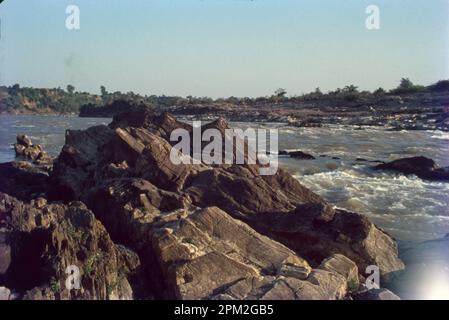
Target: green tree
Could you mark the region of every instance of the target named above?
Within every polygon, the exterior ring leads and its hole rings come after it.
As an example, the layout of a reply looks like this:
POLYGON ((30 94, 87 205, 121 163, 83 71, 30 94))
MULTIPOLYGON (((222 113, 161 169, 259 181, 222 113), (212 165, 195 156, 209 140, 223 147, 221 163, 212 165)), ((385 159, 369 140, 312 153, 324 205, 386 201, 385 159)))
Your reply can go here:
POLYGON ((67 84, 67 91, 69 94, 73 94, 75 90, 75 87, 74 86, 69 84, 68 86, 67 84))
POLYGON ((410 78, 402 78, 399 85, 396 89, 392 90, 392 92, 396 94, 413 93, 425 90, 425 87, 424 87, 420 85, 415 85, 408 79, 410 78))
POLYGON ((357 93, 358 91, 358 87, 353 85, 348 85, 343 88, 343 92, 346 93, 357 93))
POLYGON ((413 89, 414 85, 410 79, 408 78, 402 78, 398 87, 398 89, 405 91, 407 91, 413 89))
POLYGON ((108 93, 105 87, 105 86, 102 85, 100 88, 101 96, 104 97, 108 95, 108 93))
POLYGON ((11 87, 10 92, 10 94, 13 95, 17 95, 19 93, 20 89, 20 85, 19 84, 15 84, 11 87))
POLYGON ((385 95, 386 91, 382 88, 380 87, 374 91, 373 94, 376 96, 381 96, 385 95))
POLYGON ((284 98, 287 93, 285 89, 281 88, 279 88, 275 91, 274 95, 279 98, 284 98))

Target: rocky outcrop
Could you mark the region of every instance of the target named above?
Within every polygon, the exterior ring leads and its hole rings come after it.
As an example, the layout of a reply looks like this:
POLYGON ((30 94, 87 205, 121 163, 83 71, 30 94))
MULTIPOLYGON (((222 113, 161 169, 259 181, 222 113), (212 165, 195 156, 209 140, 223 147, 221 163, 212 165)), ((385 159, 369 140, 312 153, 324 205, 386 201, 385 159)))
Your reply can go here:
POLYGON ((431 159, 421 156, 417 157, 414 157, 398 159, 391 162, 386 163, 375 166, 374 169, 381 170, 391 170, 399 172, 406 174, 413 174, 423 179, 434 180, 449 180, 449 168, 444 168, 438 167, 436 163, 431 159))
POLYGON ((0 286, 6 286, 8 290, 20 293, 20 297, 26 299, 133 299, 133 292, 128 279, 129 275, 139 267, 139 258, 130 250, 114 244, 103 226, 81 202, 73 202, 67 205, 57 204, 48 204, 44 201, 32 201, 29 205, 10 196, 0 192, 0 286), (70 272, 79 272, 81 286, 79 290, 67 288, 66 282, 70 274, 67 270, 70 266, 70 272))
POLYGON ((163 274, 166 291, 164 296, 185 299, 191 299, 206 298, 218 293, 234 282, 256 277, 279 276, 284 266, 299 270, 294 274, 289 274, 305 280, 311 271, 309 264, 286 247, 266 237, 259 234, 245 224, 232 218, 221 210, 215 207, 194 211, 174 221, 168 221, 157 226, 152 232, 153 253, 163 274))
POLYGON ((52 165, 53 159, 48 155, 46 151, 44 151, 41 145, 37 144, 37 145, 33 144, 31 139, 27 136, 22 134, 18 134, 16 139, 17 141, 14 145, 15 152, 17 157, 22 157, 28 160, 32 161, 36 164, 42 169, 46 171, 50 170, 52 165))
POLYGON ((206 298, 223 299, 251 299, 274 298, 274 293, 293 299, 340 299, 347 293, 348 285, 347 273, 333 270, 312 270, 308 262, 280 243, 258 233, 247 225, 216 207, 186 209, 190 202, 174 193, 159 190, 149 182, 141 179, 129 179, 124 181, 118 180, 107 188, 99 188, 87 201, 99 215, 113 237, 133 248, 138 252, 147 268, 147 277, 152 280, 150 287, 154 289, 152 293, 158 298, 202 299, 206 298), (287 280, 304 289, 294 291, 283 283, 287 280))
MULTIPOLYGON (((341 253, 354 261, 361 271, 368 265, 375 264, 379 266, 383 274, 403 268, 402 262, 398 259, 395 241, 360 214, 332 209, 323 199, 303 186, 293 177, 281 169, 273 176, 259 176, 259 165, 228 165, 212 166, 203 164, 189 165, 174 165, 169 159, 171 144, 168 139, 171 131, 177 128, 184 128, 189 132, 193 131, 189 125, 179 122, 168 114, 157 115, 144 110, 116 115, 110 126, 72 133, 68 130, 68 140, 56 163, 51 179, 63 189, 56 190, 55 194, 69 195, 70 200, 84 200, 94 211, 109 229, 113 230, 114 225, 123 225, 122 217, 133 217, 135 209, 140 207, 157 214, 193 206, 203 208, 216 206, 232 216, 247 223, 259 232, 275 239, 293 250, 316 267, 324 259, 335 253, 341 253), (99 130, 101 134, 91 135, 90 130, 99 130), (92 145, 87 151, 86 140, 92 145), (112 222, 106 215, 115 217, 112 222), (79 135, 79 139, 72 138, 79 135)), ((120 241, 128 241, 134 232, 124 231, 115 233, 120 241)), ((228 126, 222 119, 207 126, 222 130, 228 126)))
MULTIPOLYGON (((154 114, 143 108, 115 116, 111 125, 93 127, 86 130, 67 130, 65 143, 49 177, 39 177, 45 181, 42 195, 35 195, 32 188, 23 194, 18 193, 15 177, 30 172, 10 163, 5 170, 9 175, 9 186, 3 190, 19 197, 20 200, 1 193, 0 222, 4 224, 0 247, 0 284, 27 299, 125 299, 134 297, 172 299, 343 299, 360 289, 359 275, 367 265, 377 264, 383 274, 402 269, 395 241, 364 217, 356 213, 336 210, 282 169, 272 176, 259 175, 260 164, 249 164, 247 157, 242 165, 173 164, 169 159, 173 143, 169 138, 173 129, 183 128, 192 136, 193 128, 168 114, 154 114), (64 288, 65 270, 70 265, 78 265, 82 274, 82 290, 68 290, 64 288), (26 263, 36 265, 36 271, 28 277, 18 278, 26 263)), ((215 128, 222 132, 229 127, 226 121, 219 119, 201 128, 215 128)))

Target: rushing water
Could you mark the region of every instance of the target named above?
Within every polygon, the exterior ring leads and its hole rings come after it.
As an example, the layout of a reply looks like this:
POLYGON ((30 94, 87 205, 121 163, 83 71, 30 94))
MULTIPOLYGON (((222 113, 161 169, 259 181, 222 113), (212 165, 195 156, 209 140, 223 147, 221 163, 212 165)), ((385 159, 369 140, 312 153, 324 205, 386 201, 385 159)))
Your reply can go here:
MULTIPOLYGON (((402 157, 422 155, 432 158, 441 166, 449 166, 449 134, 438 131, 388 131, 382 128, 341 126, 334 126, 319 128, 294 128, 282 126, 278 124, 265 124, 256 126, 270 128, 279 128, 279 149, 296 149, 313 154, 317 160, 301 160, 280 156, 280 166, 287 169, 305 185, 321 195, 331 203, 338 207, 366 214, 374 222, 398 239, 415 241, 439 238, 449 232, 449 183, 424 181, 414 176, 406 176, 387 172, 375 171, 370 168, 377 163, 368 161, 390 161, 402 157), (367 161, 355 160, 361 157, 367 161)), ((12 146, 18 133, 24 133, 30 136, 35 143, 41 144, 52 155, 58 154, 64 142, 64 135, 66 128, 81 129, 94 125, 110 123, 110 118, 53 117, 49 116, 0 116, 0 163, 15 159, 12 146)), ((233 123, 233 126, 242 127, 254 126, 254 123, 233 123)))

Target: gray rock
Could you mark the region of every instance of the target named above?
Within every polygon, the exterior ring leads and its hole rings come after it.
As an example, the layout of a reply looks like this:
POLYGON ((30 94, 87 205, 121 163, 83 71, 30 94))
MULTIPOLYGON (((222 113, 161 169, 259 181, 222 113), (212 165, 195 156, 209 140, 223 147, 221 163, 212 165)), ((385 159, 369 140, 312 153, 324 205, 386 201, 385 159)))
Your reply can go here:
POLYGON ((0 300, 10 300, 11 291, 7 288, 2 286, 0 286, 0 300))
POLYGON ((346 279, 349 289, 354 290, 358 288, 359 284, 358 269, 356 264, 352 261, 343 255, 339 254, 335 254, 330 257, 322 261, 318 269, 321 269, 337 273, 341 275, 346 279))
POLYGON ((388 289, 369 289, 371 290, 360 291, 362 292, 353 293, 351 296, 354 300, 400 300, 400 298, 388 289))

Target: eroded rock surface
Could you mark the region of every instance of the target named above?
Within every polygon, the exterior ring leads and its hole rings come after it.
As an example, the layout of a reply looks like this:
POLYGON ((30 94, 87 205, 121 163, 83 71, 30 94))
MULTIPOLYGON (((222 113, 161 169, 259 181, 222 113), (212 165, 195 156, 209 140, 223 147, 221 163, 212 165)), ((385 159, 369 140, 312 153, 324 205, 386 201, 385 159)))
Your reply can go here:
POLYGON ((21 293, 23 299, 133 299, 133 292, 127 278, 131 272, 136 270, 139 265, 139 258, 130 250, 114 244, 103 226, 86 206, 79 202, 73 202, 68 205, 56 204, 47 204, 43 202, 34 202, 27 204, 0 192, 0 284, 21 293), (78 267, 81 283, 81 290, 67 289, 66 282, 68 275, 66 271, 69 266, 74 266, 78 267))

